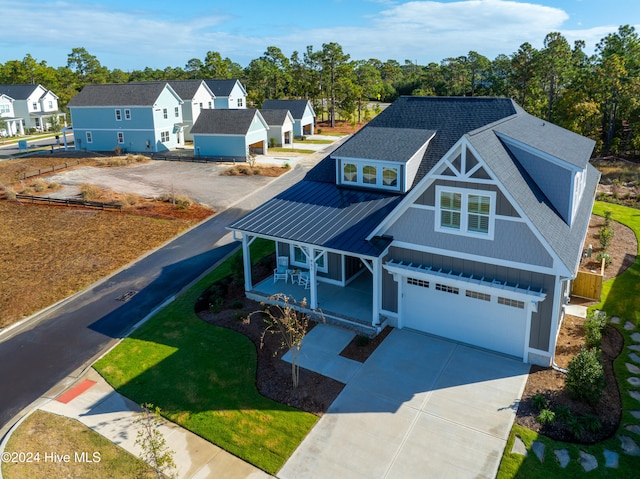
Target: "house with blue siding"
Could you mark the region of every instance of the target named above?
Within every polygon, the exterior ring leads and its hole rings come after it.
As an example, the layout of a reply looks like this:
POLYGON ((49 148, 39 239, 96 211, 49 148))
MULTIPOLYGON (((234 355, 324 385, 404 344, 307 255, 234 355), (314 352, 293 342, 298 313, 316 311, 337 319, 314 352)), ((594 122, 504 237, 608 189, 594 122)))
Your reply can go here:
POLYGON ((269 128, 265 120, 257 109, 214 109, 212 110, 203 110, 200 114, 192 129, 194 140, 194 148, 196 156, 214 157, 244 161, 251 152, 258 154, 266 154, 269 128))
POLYGON ((283 293, 299 302, 307 297, 310 311, 322 310, 322 318, 374 337, 385 326, 408 328, 515 357, 527 363, 549 366, 553 362, 558 335, 570 294, 570 283, 577 276, 600 173, 589 164, 595 142, 529 114, 509 98, 401 97, 308 172, 302 180, 228 226, 243 246, 245 288, 247 297, 276 304, 273 294, 283 293), (288 265, 286 272, 255 284, 251 276, 250 243, 257 237, 274 241, 278 258, 288 265))
POLYGON ((189 141, 194 140, 190 130, 203 109, 213 109, 215 102, 215 96, 203 80, 171 80, 168 83, 180 97, 183 100, 182 109, 183 122, 185 123, 184 134, 184 138, 189 141))
POLYGON ((240 81, 236 79, 206 79, 205 82, 215 96, 215 103, 214 107, 217 109, 242 109, 247 107, 246 99, 247 95, 247 91, 240 81))
POLYGON ((313 135, 315 131, 315 121, 316 115, 310 101, 306 100, 265 100, 262 106, 263 109, 276 109, 289 110, 294 118, 294 135, 297 137, 301 137, 307 135, 313 135))
POLYGON ((183 121, 182 106, 184 102, 172 87, 166 81, 116 84, 98 84, 86 85, 68 104, 71 113, 76 149, 91 151, 113 151, 117 149, 126 152, 156 152, 169 150, 184 144, 184 128, 190 126, 183 121))

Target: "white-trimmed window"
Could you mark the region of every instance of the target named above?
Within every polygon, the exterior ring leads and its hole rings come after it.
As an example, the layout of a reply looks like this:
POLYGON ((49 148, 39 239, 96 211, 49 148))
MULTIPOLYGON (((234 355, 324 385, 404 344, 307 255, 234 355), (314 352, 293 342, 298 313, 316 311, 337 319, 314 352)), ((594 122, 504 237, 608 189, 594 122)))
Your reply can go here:
POLYGON ((120 109, 115 109, 115 117, 116 121, 121 121, 122 119, 122 114, 120 109))
POLYGON ((500 304, 504 305, 521 309, 524 309, 525 305, 526 304, 522 301, 512 299, 503 297, 498 297, 497 301, 499 305, 500 304))
POLYGON ((243 99, 241 98, 240 97, 237 101, 237 107, 243 107, 243 99))
POLYGON ((491 297, 489 294, 471 290, 466 290, 465 295, 467 297, 480 300, 487 301, 487 302, 491 301, 491 297))
POLYGON ((208 108, 211 109, 213 108, 212 103, 211 101, 208 101, 208 108))
MULTIPOLYGON (((304 268, 308 268, 309 266, 306 254, 304 252, 301 247, 292 244, 290 247, 290 261, 291 265, 298 266, 304 268)), ((316 260, 317 271, 326 273, 328 271, 327 264, 326 256, 328 255, 324 251, 321 256, 316 260)))
POLYGON ((118 144, 124 144, 125 140, 124 139, 124 132, 117 132, 117 138, 118 144))
POLYGON ((49 100, 48 103, 48 107, 49 109, 53 109, 53 101, 49 100))
POLYGON ((459 288, 444 284, 438 283, 435 284, 435 290, 440 291, 452 294, 459 294, 459 288))
POLYGON ((163 108, 162 113, 163 111, 163 117, 164 119, 168 119, 168 112, 167 108, 163 108))
POLYGON ((125 120, 131 120, 131 110, 129 109, 125 109, 124 112, 125 120))
POLYGON ((399 166, 395 166, 382 164, 376 164, 368 162, 352 161, 346 161, 341 164, 341 182, 344 184, 351 184, 390 190, 399 190, 399 166))
POLYGON ((166 143, 170 141, 170 136, 169 131, 161 131, 161 141, 162 143, 166 143))
POLYGON ((90 131, 86 131, 85 135, 86 137, 86 142, 88 143, 92 143, 92 132, 90 131))
POLYGON ((174 109, 174 115, 177 119, 179 117, 180 109, 180 107, 176 106, 174 109))
POLYGON ((345 163, 343 166, 343 181, 347 183, 357 183, 358 179, 358 169, 356 164, 350 163, 345 163))
POLYGON ((38 104, 37 102, 33 102, 32 104, 32 108, 35 112, 36 111, 40 108, 38 108, 38 104))
POLYGON ((495 192, 464 189, 437 185, 436 190, 436 231, 468 235, 493 239, 493 234, 496 196, 495 192))
POLYGON ((415 278, 407 277, 407 284, 428 288, 430 287, 430 283, 427 281, 415 278))
POLYGON ((11 109, 9 104, 0 104, 0 114, 10 113, 11 109))

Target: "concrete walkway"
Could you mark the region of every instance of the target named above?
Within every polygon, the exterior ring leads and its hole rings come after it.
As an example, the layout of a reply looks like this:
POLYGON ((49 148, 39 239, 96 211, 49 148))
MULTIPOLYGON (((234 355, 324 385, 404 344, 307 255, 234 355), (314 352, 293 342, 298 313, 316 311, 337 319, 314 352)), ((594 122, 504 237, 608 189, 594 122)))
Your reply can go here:
MULTIPOLYGON (((364 364, 354 372, 351 363, 334 360, 328 368, 319 360, 320 370, 346 378, 348 384, 277 475, 282 479, 327 478, 406 478, 411 477, 494 478, 514 419, 518 403, 527 380, 529 366, 520 361, 453 342, 405 330, 394 330, 364 364)), ((301 353, 304 367, 313 367, 312 361, 306 359, 305 350, 323 351, 328 360, 331 355, 327 334, 312 335, 316 328, 305 338, 301 353)), ((336 341, 345 342, 337 334, 336 341)))
MULTIPOLYGON (((138 457, 141 451, 140 447, 135 444, 137 438, 138 428, 135 422, 136 416, 140 409, 138 405, 114 391, 95 370, 89 369, 81 378, 64 393, 41 406, 41 410, 75 419, 138 457)), ((168 448, 174 451, 173 457, 177 467, 177 471, 179 479, 203 479, 207 478, 244 479, 264 479, 272 477, 266 473, 194 434, 166 420, 160 430, 167 443, 168 448)))

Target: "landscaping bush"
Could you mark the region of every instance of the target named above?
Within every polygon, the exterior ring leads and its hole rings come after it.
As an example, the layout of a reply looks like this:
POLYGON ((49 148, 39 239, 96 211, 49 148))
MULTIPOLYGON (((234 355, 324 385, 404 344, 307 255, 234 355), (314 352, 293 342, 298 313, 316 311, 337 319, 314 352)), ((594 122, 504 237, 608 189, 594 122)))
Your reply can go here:
POLYGON ((604 258, 605 264, 605 268, 611 265, 612 261, 612 260, 609 254, 600 252, 596 257, 597 261, 601 263, 604 258))
POLYGON ((548 408, 549 404, 548 400, 542 395, 538 394, 532 397, 532 403, 535 409, 539 411, 541 411, 548 408))
POLYGON ((588 348, 600 347, 602 340, 602 332, 607 322, 607 314, 603 311, 595 311, 591 310, 588 314, 584 324, 585 330, 585 343, 588 348))
POLYGON ((44 179, 40 178, 38 178, 33 182, 33 187, 36 192, 41 192, 47 189, 47 183, 44 179))
POLYGON ((599 231, 599 241, 602 248, 605 252, 607 251, 615 234, 613 228, 610 226, 602 226, 599 231))
POLYGON ((604 371, 599 356, 599 351, 595 348, 587 349, 583 347, 579 353, 572 358, 568 366, 568 372, 565 381, 566 387, 574 398, 585 401, 594 406, 601 399, 605 386, 604 371))
POLYGON ((16 198, 16 193, 14 189, 10 187, 5 187, 4 190, 4 194, 6 199, 9 200, 15 200, 16 198))
POLYGON ((598 432, 602 428, 602 424, 598 416, 591 414, 586 414, 579 417, 578 420, 584 427, 587 430, 591 432, 598 432))
POLYGON ((276 139, 272 137, 273 138, 269 138, 269 147, 272 148, 276 147, 277 145, 277 141, 276 139))
POLYGON ((568 423, 572 420, 574 419, 573 413, 572 413, 571 409, 567 406, 558 406, 555 411, 556 417, 557 420, 564 423, 568 423))
POLYGON ((552 411, 548 409, 542 409, 536 418, 537 421, 542 424, 550 424, 554 422, 555 422, 555 413, 552 411))
POLYGON ((88 201, 97 201, 101 196, 101 188, 95 185, 93 185, 88 183, 84 183, 80 185, 80 194, 83 200, 88 201))

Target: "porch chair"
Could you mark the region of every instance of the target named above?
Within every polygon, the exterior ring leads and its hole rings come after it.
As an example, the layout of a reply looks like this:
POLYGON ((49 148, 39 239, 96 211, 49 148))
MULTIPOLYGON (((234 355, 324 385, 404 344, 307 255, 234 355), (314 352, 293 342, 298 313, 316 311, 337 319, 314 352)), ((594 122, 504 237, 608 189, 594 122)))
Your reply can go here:
POLYGON ((274 283, 280 279, 284 279, 288 283, 288 272, 289 258, 286 256, 277 256, 277 266, 274 270, 274 283))
POLYGON ((303 285, 305 289, 310 289, 310 281, 309 272, 304 271, 299 274, 298 283, 299 285, 303 285))

